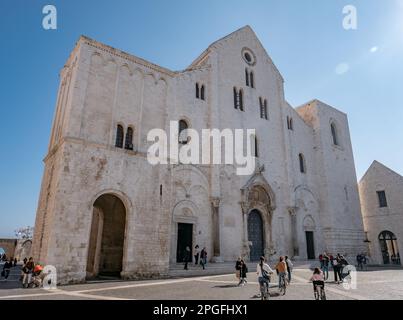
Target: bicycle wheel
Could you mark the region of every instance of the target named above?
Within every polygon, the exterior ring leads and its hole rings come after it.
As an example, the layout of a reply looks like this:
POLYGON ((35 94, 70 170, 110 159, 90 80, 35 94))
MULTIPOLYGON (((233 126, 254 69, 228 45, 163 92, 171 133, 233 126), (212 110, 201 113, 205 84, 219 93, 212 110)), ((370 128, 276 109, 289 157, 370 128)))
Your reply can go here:
POLYGON ((324 288, 322 288, 321 293, 321 300, 326 300, 326 296, 324 288))

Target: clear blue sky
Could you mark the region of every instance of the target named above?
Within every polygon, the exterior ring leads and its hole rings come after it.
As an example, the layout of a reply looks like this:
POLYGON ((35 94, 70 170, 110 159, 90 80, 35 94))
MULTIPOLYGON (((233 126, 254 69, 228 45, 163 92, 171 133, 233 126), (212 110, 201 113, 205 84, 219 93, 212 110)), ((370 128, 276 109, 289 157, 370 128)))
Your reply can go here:
POLYGON ((127 0, 63 0, 0 0, 0 104, 1 108, 0 145, 1 154, 0 161, 0 237, 12 237, 14 229, 34 223, 43 169, 42 160, 46 154, 58 87, 58 74, 79 36, 83 34, 173 70, 183 69, 213 41, 247 24, 253 28, 284 77, 287 99, 295 107, 315 97, 348 113, 358 178, 362 175, 375 158, 403 175, 403 57, 403 0, 280 0, 224 0, 139 1, 127 0), (58 30, 46 32, 42 27, 42 7, 47 4, 54 4, 58 11, 58 30), (358 30, 347 31, 342 28, 342 8, 348 4, 356 5, 358 12, 358 30), (347 71, 341 74, 336 70, 347 71))

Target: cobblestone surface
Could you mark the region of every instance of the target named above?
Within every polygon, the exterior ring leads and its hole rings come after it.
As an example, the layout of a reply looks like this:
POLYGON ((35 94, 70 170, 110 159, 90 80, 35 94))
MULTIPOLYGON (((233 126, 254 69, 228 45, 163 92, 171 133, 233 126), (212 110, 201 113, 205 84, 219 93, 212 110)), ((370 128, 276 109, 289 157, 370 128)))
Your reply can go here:
MULTIPOLYGON (((91 300, 95 299, 116 300, 124 299, 197 300, 220 300, 224 299, 235 300, 249 300, 259 299, 258 295, 259 289, 256 274, 252 271, 248 276, 248 283, 244 286, 238 288, 235 274, 147 281, 118 281, 91 283, 79 285, 61 286, 56 291, 47 291, 43 289, 22 289, 17 279, 7 281, 1 280, 0 285, 0 299, 49 299, 53 300, 70 299, 91 300)), ((342 284, 333 283, 333 273, 330 273, 330 278, 326 285, 327 300, 356 300, 379 299, 403 299, 403 269, 392 270, 375 269, 370 271, 357 272, 357 288, 353 290, 345 290, 342 284)), ((286 296, 280 296, 277 287, 277 276, 273 277, 270 290, 272 300, 313 300, 312 284, 308 280, 312 272, 308 269, 298 269, 293 271, 293 280, 287 288, 286 296)), ((19 272, 13 271, 14 278, 19 272)))

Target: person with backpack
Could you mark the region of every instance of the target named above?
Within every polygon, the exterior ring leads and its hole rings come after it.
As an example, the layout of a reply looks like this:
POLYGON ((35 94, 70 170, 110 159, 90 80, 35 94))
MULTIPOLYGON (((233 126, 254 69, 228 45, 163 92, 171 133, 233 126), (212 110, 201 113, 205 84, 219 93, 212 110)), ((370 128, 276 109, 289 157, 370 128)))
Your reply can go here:
POLYGON ((271 280, 271 274, 275 273, 267 263, 265 263, 265 257, 263 256, 261 257, 260 258, 260 262, 257 266, 257 273, 259 285, 262 300, 263 299, 267 299, 268 296, 269 284, 271 280))

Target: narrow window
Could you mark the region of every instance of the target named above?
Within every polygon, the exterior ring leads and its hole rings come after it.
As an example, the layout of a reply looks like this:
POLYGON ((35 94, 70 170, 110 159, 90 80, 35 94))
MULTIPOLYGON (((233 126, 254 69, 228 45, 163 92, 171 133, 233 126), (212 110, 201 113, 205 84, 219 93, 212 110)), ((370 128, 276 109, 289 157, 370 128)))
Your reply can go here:
POLYGON ((335 145, 339 145, 338 141, 337 132, 336 126, 333 122, 331 125, 331 131, 333 143, 335 145))
POLYGON ((267 101, 265 98, 264 103, 264 117, 267 121, 268 120, 268 116, 267 105, 267 101))
POLYGON ((133 131, 132 127, 128 127, 126 134, 125 143, 125 149, 129 150, 133 150, 133 131))
POLYGON ((234 86, 233 90, 234 100, 234 108, 237 109, 238 109, 238 95, 237 90, 234 86))
POLYGON ((160 186, 160 196, 162 196, 163 188, 162 183, 160 186))
POLYGON ((251 71, 249 75, 250 77, 250 87, 253 88, 254 88, 254 75, 252 71, 251 71))
POLYGON ((258 140, 256 134, 254 137, 254 156, 257 157, 258 157, 259 153, 258 152, 258 140))
POLYGON ((249 73, 247 69, 245 67, 245 72, 246 86, 249 86, 249 73))
POLYGON ((264 116, 264 112, 263 108, 264 108, 263 102, 261 97, 259 97, 259 101, 260 113, 260 118, 262 118, 263 120, 264 116))
POLYGON ((119 125, 117 127, 116 135, 116 139, 115 146, 119 148, 123 148, 124 131, 123 126, 119 125))
POLYGON ((378 199, 379 203, 379 207, 381 208, 389 206, 387 204, 386 194, 385 191, 377 191, 378 199))
POLYGON ((302 173, 306 173, 305 162, 305 160, 303 154, 300 153, 299 155, 299 159, 300 171, 302 173))
POLYGON ((202 84, 201 89, 200 96, 201 100, 205 100, 205 86, 203 85, 202 84))
POLYGON ((289 129, 292 130, 293 130, 293 120, 291 117, 289 120, 289 129))
POLYGON ((200 84, 196 83, 196 89, 195 87, 196 91, 196 97, 198 100, 199 96, 199 85, 200 84))
POLYGON ((286 121, 287 119, 287 129, 290 130, 290 118, 288 115, 286 121))
POLYGON ((239 107, 241 111, 244 111, 243 100, 243 93, 242 88, 239 92, 238 97, 239 103, 239 107))
POLYGON ((180 120, 179 123, 179 143, 182 144, 187 144, 188 140, 186 134, 186 130, 188 129, 188 125, 185 120, 180 120))

